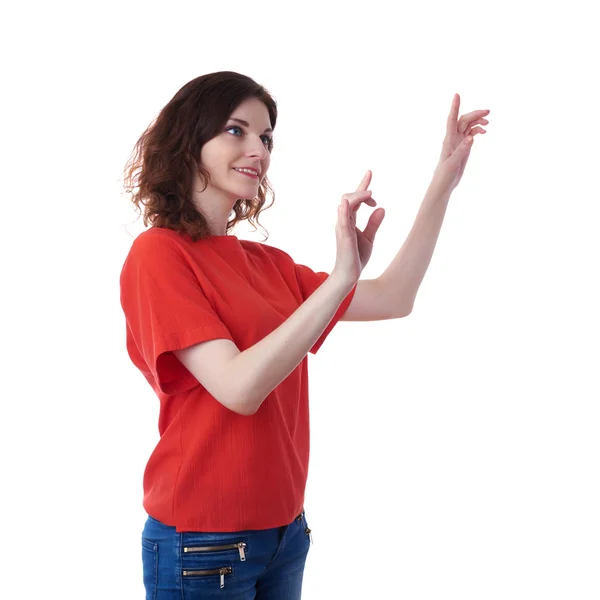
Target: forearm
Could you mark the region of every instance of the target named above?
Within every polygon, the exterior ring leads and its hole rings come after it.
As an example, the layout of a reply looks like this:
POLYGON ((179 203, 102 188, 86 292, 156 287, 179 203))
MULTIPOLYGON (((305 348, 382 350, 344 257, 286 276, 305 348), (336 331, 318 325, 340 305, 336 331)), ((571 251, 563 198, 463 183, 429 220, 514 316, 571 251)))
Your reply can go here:
POLYGON ((381 283, 385 302, 389 307, 389 312, 393 318, 405 316, 411 312, 420 286, 430 263, 439 235, 442 226, 450 196, 448 192, 440 193, 433 182, 427 191, 411 229, 403 245, 388 267, 378 278, 381 283))
POLYGON ((238 394, 245 414, 253 414, 272 390, 284 380, 301 362, 328 326, 342 302, 352 289, 347 283, 339 280, 332 275, 280 326, 259 342, 237 355, 230 364, 230 371, 237 380, 238 394))

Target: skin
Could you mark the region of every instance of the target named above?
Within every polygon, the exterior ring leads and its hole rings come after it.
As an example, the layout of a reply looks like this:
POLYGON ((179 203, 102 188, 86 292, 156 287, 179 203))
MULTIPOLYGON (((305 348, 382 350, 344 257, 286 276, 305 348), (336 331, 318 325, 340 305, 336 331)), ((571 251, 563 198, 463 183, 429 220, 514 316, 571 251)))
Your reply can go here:
POLYGON ((272 134, 268 111, 265 105, 258 98, 249 98, 243 102, 233 111, 222 132, 202 146, 200 158, 201 165, 210 173, 211 184, 203 191, 204 184, 198 175, 194 178, 194 203, 207 219, 213 235, 222 236, 226 234, 226 224, 236 201, 241 198, 250 199, 257 196, 260 183, 267 173, 270 163, 270 150, 272 134), (258 170, 260 176, 253 178, 235 171, 233 167, 250 167, 258 170), (239 122, 244 121, 247 125, 239 122))

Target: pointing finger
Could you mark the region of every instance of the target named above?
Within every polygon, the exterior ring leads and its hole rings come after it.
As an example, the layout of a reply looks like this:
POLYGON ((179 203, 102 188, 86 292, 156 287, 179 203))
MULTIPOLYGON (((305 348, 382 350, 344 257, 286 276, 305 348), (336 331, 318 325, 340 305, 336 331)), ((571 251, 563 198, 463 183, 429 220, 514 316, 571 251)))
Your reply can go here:
POLYGON ((460 105, 460 96, 456 93, 453 98, 450 112, 448 117, 447 124, 447 131, 452 132, 456 131, 458 116, 460 105))
POLYGON ((372 173, 369 169, 364 176, 356 191, 366 191, 368 188, 370 184, 372 176, 372 173))

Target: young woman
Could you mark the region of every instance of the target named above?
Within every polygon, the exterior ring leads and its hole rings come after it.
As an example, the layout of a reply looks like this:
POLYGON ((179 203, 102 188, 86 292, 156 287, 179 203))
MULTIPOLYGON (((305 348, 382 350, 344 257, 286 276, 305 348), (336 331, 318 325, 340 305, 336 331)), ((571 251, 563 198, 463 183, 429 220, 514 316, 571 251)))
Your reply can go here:
POLYGON ((287 253, 266 244, 241 240, 230 233, 236 223, 246 219, 255 224, 270 190, 267 177, 277 116, 276 103, 266 90, 248 77, 232 72, 217 72, 189 81, 168 103, 138 141, 126 172, 126 185, 148 228, 134 240, 121 274, 121 303, 126 319, 126 339, 129 356, 153 388, 160 401, 159 425, 160 439, 147 464, 144 477, 144 507, 148 515, 142 536, 143 577, 148 600, 223 598, 227 599, 292 600, 300 598, 303 570, 311 538, 303 507, 309 455, 307 352, 316 353, 338 320, 379 320, 408 316, 431 258, 451 192, 461 180, 475 134, 485 133, 487 111, 475 111, 458 119, 459 96, 453 98, 440 160, 407 240, 384 273, 375 280, 358 280, 371 254, 375 235, 385 215, 381 207, 373 212, 363 232, 354 227, 360 205, 377 206, 369 189, 371 175, 368 171, 356 191, 342 196, 336 228, 337 255, 334 268, 329 275, 295 263, 287 253))

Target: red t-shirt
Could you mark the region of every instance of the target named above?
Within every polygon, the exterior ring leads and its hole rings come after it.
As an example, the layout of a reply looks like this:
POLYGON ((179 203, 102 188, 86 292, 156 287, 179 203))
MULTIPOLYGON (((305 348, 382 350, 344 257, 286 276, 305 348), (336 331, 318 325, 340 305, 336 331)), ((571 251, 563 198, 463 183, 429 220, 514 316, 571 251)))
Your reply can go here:
MULTIPOLYGON (((241 240, 234 236, 218 236, 196 241, 167 229, 152 228, 139 235, 133 243, 121 272, 121 303, 126 319, 126 339, 129 356, 147 379, 160 400, 159 425, 160 439, 150 457, 144 473, 144 508, 148 514, 179 531, 222 532, 272 528, 288 524, 302 511, 309 459, 309 420, 307 358, 266 398, 254 416, 241 416, 216 401, 171 352, 213 339, 231 339, 242 352, 279 327, 328 276, 295 263, 285 252, 261 243, 241 240)), ((354 290, 345 299, 311 352, 315 353, 351 302, 354 290)))

